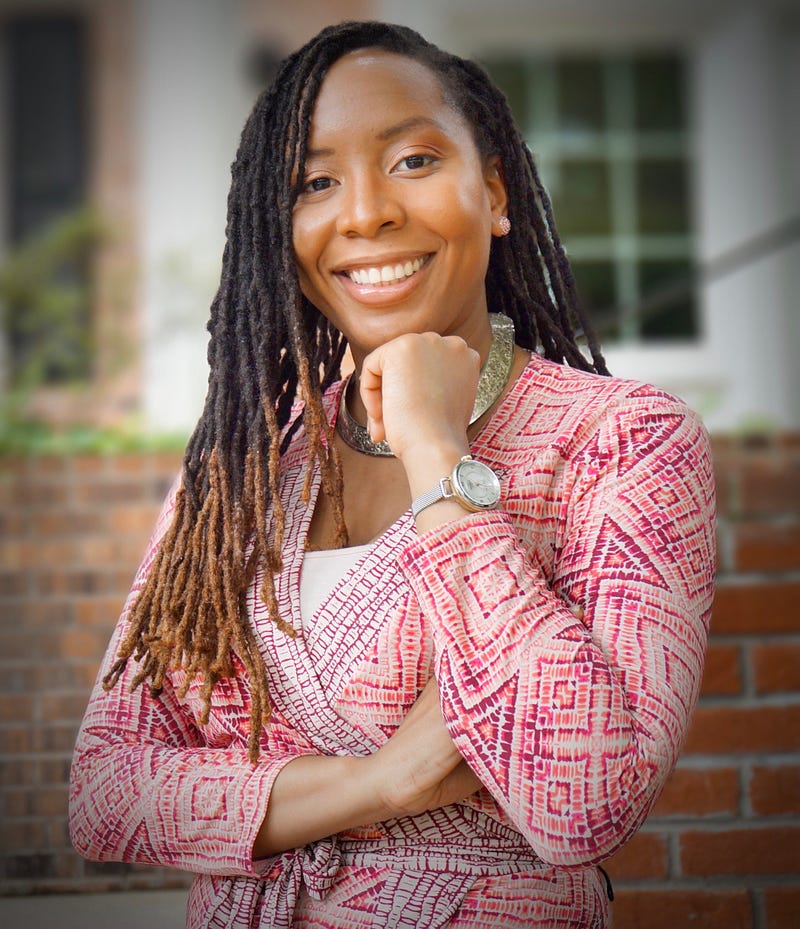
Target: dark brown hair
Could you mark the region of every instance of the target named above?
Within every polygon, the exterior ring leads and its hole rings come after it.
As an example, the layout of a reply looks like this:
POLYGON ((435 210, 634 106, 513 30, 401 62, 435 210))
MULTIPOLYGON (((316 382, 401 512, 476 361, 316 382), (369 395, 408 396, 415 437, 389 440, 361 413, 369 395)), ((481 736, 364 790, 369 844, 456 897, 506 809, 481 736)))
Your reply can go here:
POLYGON ((603 358, 577 303, 572 274, 553 221, 550 202, 502 93, 477 64, 441 51, 408 28, 373 22, 351 22, 329 27, 284 61, 272 86, 259 97, 245 125, 232 173, 221 283, 211 307, 208 390, 204 410, 188 444, 172 523, 163 539, 141 593, 131 611, 129 628, 104 685, 112 688, 132 656, 140 663, 132 687, 147 680, 157 693, 171 667, 184 667, 187 683, 200 674, 207 721, 213 687, 220 678, 234 674, 233 653, 244 663, 252 696, 249 754, 256 761, 262 729, 270 714, 268 684, 244 598, 259 563, 264 567, 261 594, 272 620, 291 636, 295 630, 281 618, 272 578, 280 569, 285 516, 278 497, 280 457, 301 425, 308 437, 306 499, 313 470, 320 467, 324 491, 333 503, 340 545, 346 543, 340 472, 323 406, 323 393, 337 379, 346 345, 342 336, 301 293, 292 246, 292 209, 300 190, 314 104, 327 71, 341 56, 356 49, 379 48, 418 60, 438 76, 447 101, 469 121, 480 153, 500 157, 513 229, 511 236, 492 241, 486 284, 489 308, 512 317, 518 343, 552 360, 597 373, 607 373, 603 358), (587 340, 590 359, 578 347, 576 332, 587 340), (302 412, 289 422, 301 399, 302 412))

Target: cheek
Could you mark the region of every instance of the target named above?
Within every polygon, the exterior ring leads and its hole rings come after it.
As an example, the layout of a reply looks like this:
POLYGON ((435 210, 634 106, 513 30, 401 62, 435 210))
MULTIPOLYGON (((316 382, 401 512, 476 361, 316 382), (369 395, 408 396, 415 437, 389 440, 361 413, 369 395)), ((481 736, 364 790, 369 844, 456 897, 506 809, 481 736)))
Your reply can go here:
POLYGON ((484 238, 490 239, 492 218, 490 206, 484 184, 476 182, 451 187, 446 197, 437 198, 435 210, 440 228, 448 234, 451 239, 459 241, 468 241, 474 244, 476 249, 481 249, 484 238))
POLYGON ((297 211, 293 217, 292 242, 296 261, 301 279, 305 276, 313 275, 321 249, 321 223, 305 211, 297 211))

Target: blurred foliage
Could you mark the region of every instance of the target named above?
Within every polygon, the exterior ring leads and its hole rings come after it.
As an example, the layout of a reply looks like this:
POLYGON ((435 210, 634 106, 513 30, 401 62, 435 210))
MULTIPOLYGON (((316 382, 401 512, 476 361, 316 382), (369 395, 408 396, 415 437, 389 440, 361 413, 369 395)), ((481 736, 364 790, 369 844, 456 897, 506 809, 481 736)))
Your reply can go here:
POLYGON ((89 308, 91 298, 86 269, 94 249, 108 234, 103 222, 93 210, 83 209, 64 216, 13 250, 0 269, 0 321, 10 355, 7 359, 9 393, 23 397, 36 388, 49 383, 69 383, 85 379, 90 372, 92 353, 92 330, 89 308))
POLYGON ((75 422, 62 427, 30 414, 31 400, 41 388, 56 387, 60 390, 87 389, 95 350, 90 306, 92 297, 88 269, 94 250, 110 236, 110 230, 98 214, 88 208, 68 213, 12 251, 0 268, 0 320, 6 348, 4 387, 0 401, 0 455, 103 453, 157 450, 177 451, 185 446, 186 434, 149 435, 135 418, 113 428, 75 422))
POLYGON ((182 433, 151 434, 134 424, 126 427, 99 427, 86 424, 77 424, 59 428, 41 420, 3 415, 0 419, 0 456, 57 455, 80 454, 106 454, 161 451, 176 452, 184 449, 188 437, 182 433))

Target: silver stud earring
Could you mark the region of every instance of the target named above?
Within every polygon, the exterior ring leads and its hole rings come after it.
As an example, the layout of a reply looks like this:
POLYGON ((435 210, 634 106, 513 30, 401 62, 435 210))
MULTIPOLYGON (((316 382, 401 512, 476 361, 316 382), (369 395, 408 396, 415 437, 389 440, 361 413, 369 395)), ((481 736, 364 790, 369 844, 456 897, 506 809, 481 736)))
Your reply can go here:
POLYGON ((506 215, 501 215, 498 220, 498 224, 500 231, 501 236, 505 237, 510 233, 511 229, 511 222, 506 215))

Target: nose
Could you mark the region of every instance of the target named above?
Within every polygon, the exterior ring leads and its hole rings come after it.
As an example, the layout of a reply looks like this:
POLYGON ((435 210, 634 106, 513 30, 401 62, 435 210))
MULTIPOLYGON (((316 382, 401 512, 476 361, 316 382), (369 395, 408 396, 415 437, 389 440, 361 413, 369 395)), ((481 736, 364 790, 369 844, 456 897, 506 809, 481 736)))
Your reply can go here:
POLYGON ((377 172, 359 172, 357 176, 350 177, 343 185, 337 218, 337 230, 342 236, 372 238, 382 230, 401 227, 405 221, 405 211, 397 183, 377 172))

